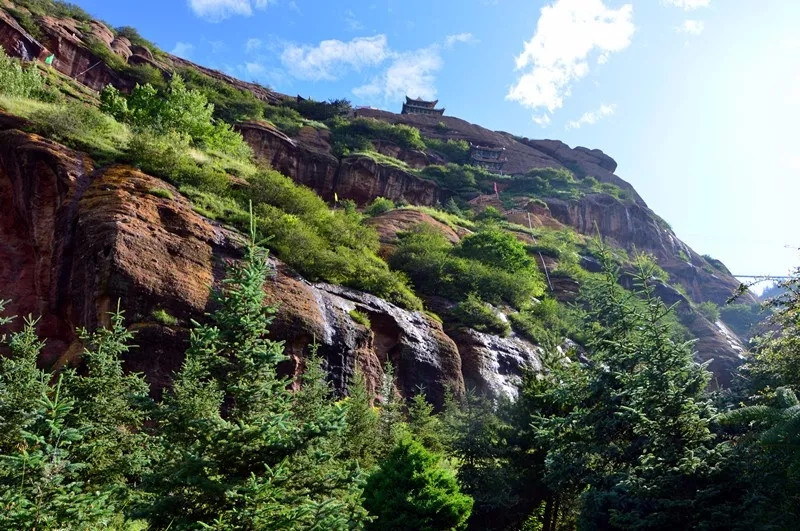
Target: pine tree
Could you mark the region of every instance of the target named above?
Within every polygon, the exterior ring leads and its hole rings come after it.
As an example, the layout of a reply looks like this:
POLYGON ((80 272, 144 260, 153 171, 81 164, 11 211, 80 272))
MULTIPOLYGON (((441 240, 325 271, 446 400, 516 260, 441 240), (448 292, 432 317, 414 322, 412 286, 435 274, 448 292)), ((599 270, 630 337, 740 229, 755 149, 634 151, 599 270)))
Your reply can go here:
POLYGON ((61 378, 53 388, 45 386, 38 397, 32 423, 22 430, 22 437, 17 447, 7 454, 0 455, 0 529, 61 529, 65 528, 92 529, 107 527, 117 518, 111 489, 86 485, 83 477, 87 465, 75 459, 74 448, 81 443, 85 435, 84 431, 68 425, 67 420, 74 408, 74 403, 63 396, 61 378))
POLYGON ((428 450, 433 452, 440 453, 444 451, 444 446, 442 438, 442 429, 441 422, 438 416, 434 414, 434 410, 433 405, 428 402, 424 393, 421 389, 418 393, 413 396, 409 403, 408 412, 408 428, 414 438, 428 450))
MULTIPOLYGON (((10 355, 4 356, 0 355, 0 454, 9 454, 23 441, 23 432, 31 427, 37 416, 40 398, 47 389, 47 375, 37 367, 37 359, 45 343, 40 341, 36 332, 36 320, 26 317, 22 331, 12 334, 3 334, 0 338, 0 344, 7 343, 10 355)), ((0 319, 0 325, 10 325, 14 318, 6 317, 0 319)), ((5 308, 4 301, 0 301, 0 313, 5 308)))
POLYGON ((377 518, 369 525, 370 529, 412 530, 461 529, 465 527, 472 507, 472 499, 461 492, 453 474, 442 466, 440 457, 424 448, 411 438, 400 442, 381 465, 369 478, 366 485, 364 506, 377 518))
POLYGON ((127 496, 129 483, 138 483, 147 469, 150 457, 150 437, 143 429, 153 405, 148 395, 149 387, 140 374, 124 374, 121 356, 128 352, 133 335, 123 325, 123 314, 119 309, 110 315, 110 326, 91 333, 84 329, 79 330, 79 336, 85 348, 82 358, 85 364, 85 374, 70 370, 65 373, 65 395, 74 402, 74 407, 67 419, 70 424, 81 430, 84 436, 75 449, 76 458, 88 465, 83 475, 90 485, 117 485, 121 496, 127 496))
POLYGON ((344 436, 345 452, 347 458, 358 463, 362 469, 368 471, 373 469, 377 462, 382 446, 379 430, 379 415, 377 410, 372 404, 372 398, 368 391, 365 377, 361 371, 356 370, 353 383, 349 386, 349 395, 345 402, 346 411, 345 418, 347 428, 344 436))
POLYGON ((161 409, 163 459, 155 465, 149 482, 155 500, 143 510, 154 525, 180 529, 208 525, 223 529, 254 528, 286 529, 303 528, 345 529, 358 525, 365 517, 358 495, 357 475, 336 468, 336 441, 344 431, 343 414, 335 404, 321 405, 327 390, 318 370, 311 364, 312 373, 304 378, 304 389, 294 398, 287 379, 277 375, 277 364, 284 360, 283 344, 266 338, 275 308, 263 305, 263 284, 270 271, 265 255, 256 247, 254 233, 242 262, 231 265, 218 299, 220 308, 211 316, 213 324, 194 326, 185 362, 161 409), (297 400, 314 399, 317 411, 298 404, 297 400), (333 451, 325 445, 327 440, 333 440, 333 451))
POLYGON ((379 456, 384 457, 393 449, 403 432, 404 424, 403 404, 397 395, 395 388, 394 366, 389 362, 386 366, 382 379, 380 389, 380 398, 379 419, 378 430, 381 443, 379 452, 379 456))
POLYGON ((711 436, 708 426, 713 410, 704 395, 709 373, 693 362, 689 343, 677 343, 667 317, 671 311, 655 296, 653 282, 654 273, 652 260, 636 260, 635 282, 638 288, 635 294, 626 293, 617 283, 618 272, 607 250, 601 247, 599 253, 604 269, 604 280, 587 294, 587 349, 590 363, 564 386, 576 404, 565 416, 555 416, 541 426, 556 441, 547 458, 548 480, 554 491, 574 491, 583 486, 581 517, 584 526, 595 528, 613 526, 629 528, 684 528, 691 525, 696 515, 694 504, 697 479, 707 473, 711 436))

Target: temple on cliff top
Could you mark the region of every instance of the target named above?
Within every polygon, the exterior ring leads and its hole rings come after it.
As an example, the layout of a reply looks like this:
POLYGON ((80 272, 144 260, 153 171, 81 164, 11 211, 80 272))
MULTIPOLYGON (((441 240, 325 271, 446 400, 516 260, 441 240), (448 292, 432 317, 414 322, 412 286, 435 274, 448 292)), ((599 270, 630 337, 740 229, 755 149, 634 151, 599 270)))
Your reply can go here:
POLYGON ((418 99, 414 99, 406 96, 406 101, 403 105, 401 114, 416 114, 439 115, 443 115, 445 109, 443 108, 439 109, 435 108, 438 100, 429 101, 418 99))
POLYGON ((469 154, 470 162, 474 165, 479 166, 485 169, 495 171, 501 171, 503 166, 508 159, 503 156, 506 149, 502 147, 471 145, 469 154))

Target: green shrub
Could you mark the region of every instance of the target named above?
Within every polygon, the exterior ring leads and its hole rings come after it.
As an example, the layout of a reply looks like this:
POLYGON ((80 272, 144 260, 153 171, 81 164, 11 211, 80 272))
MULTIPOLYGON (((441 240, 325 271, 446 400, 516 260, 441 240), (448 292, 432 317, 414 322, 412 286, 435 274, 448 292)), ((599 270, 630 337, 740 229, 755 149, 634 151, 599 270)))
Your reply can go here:
POLYGON ((513 327, 514 331, 535 345, 544 346, 549 346, 558 343, 559 337, 552 331, 547 329, 542 322, 528 312, 511 313, 508 317, 513 327))
POLYGON ((263 109, 263 117, 270 122, 281 131, 290 136, 294 136, 299 132, 303 125, 303 118, 297 111, 289 107, 283 106, 266 105, 263 109))
POLYGON ((58 99, 57 93, 47 86, 43 77, 37 68, 32 64, 25 66, 18 60, 7 55, 2 47, 0 47, 0 94, 12 97, 36 99, 42 101, 52 102, 58 99))
POLYGON ((505 216, 495 207, 491 206, 487 206, 476 218, 480 221, 497 222, 505 220, 505 216))
POLYGON ((702 315, 712 322, 716 322, 720 317, 720 310, 718 306, 714 303, 710 301, 705 301, 697 306, 697 309, 701 315, 702 315))
POLYGON ((408 233, 401 236, 397 251, 390 259, 391 266, 408 274, 415 287, 423 293, 445 297, 455 301, 463 300, 467 293, 475 293, 481 300, 494 304, 506 303, 519 307, 543 291, 543 283, 538 273, 514 274, 499 268, 488 265, 478 260, 461 257, 442 234, 425 224, 421 224, 408 233))
POLYGON ((114 29, 117 36, 124 37, 130 41, 132 45, 141 46, 146 48, 155 55, 163 54, 163 52, 152 42, 144 38, 139 34, 138 30, 130 26, 122 26, 114 29))
POLYGON ((88 50, 98 59, 110 68, 118 72, 122 72, 126 70, 127 64, 122 58, 122 57, 116 54, 107 44, 96 37, 89 35, 83 40, 88 50))
POLYGON ((423 150, 425 145, 418 129, 402 124, 392 124, 370 118, 359 118, 349 121, 340 117, 336 117, 331 120, 329 125, 331 130, 333 151, 338 156, 358 152, 375 150, 371 141, 387 141, 404 148, 411 149, 423 150))
POLYGON ((23 29, 27 32, 34 38, 38 40, 42 40, 43 33, 36 21, 29 11, 21 10, 11 6, 5 6, 5 9, 13 16, 23 29))
POLYGON ((440 529, 455 530, 465 528, 472 508, 473 500, 460 492, 458 482, 452 473, 442 465, 440 457, 427 450, 416 441, 406 440, 400 442, 378 469, 368 479, 365 490, 364 507, 377 518, 367 529, 427 530, 440 529))
POLYGON ((483 302, 474 294, 469 294, 466 299, 458 303, 452 311, 454 317, 457 323, 481 332, 504 336, 508 335, 510 328, 509 324, 497 315, 487 304, 483 302))
POLYGON ((461 240, 460 244, 456 251, 457 256, 477 260, 487 265, 498 268, 513 274, 517 273, 534 274, 535 268, 534 262, 527 252, 523 243, 509 233, 497 228, 490 228, 467 236, 461 240))
POLYGON ((224 195, 229 187, 229 180, 225 172, 211 164, 202 165, 191 156, 191 149, 189 137, 173 132, 165 134, 157 134, 151 131, 143 130, 132 136, 128 146, 127 161, 136 166, 146 173, 164 178, 179 187, 183 185, 191 186, 203 191, 224 195))
POLYGON ((42 16, 47 15, 57 18, 72 18, 84 22, 89 22, 93 19, 91 15, 77 5, 72 3, 59 0, 15 0, 16 4, 26 8, 36 15, 42 16))
POLYGON ((167 85, 162 71, 150 64, 142 63, 144 64, 127 65, 125 71, 126 76, 130 78, 136 83, 140 85, 150 84, 151 85, 158 89, 164 89, 167 85))
POLYGON ((452 139, 444 140, 426 137, 423 140, 427 148, 437 152, 444 156, 450 163, 461 164, 467 164, 469 161, 469 154, 470 148, 469 143, 465 140, 460 140, 452 139))
POLYGON ((100 110, 110 115, 119 121, 126 122, 129 118, 129 112, 127 99, 118 89, 111 85, 106 85, 100 93, 100 110))
POLYGON ((180 68, 178 72, 185 81, 186 86, 203 94, 214 107, 214 116, 229 123, 263 118, 266 104, 255 97, 251 92, 240 90, 227 83, 213 78, 193 68, 180 68))
POLYGON ((559 304, 557 300, 549 297, 526 308, 521 312, 509 315, 509 319, 515 331, 535 344, 547 347, 555 347, 566 337, 577 338, 581 323, 577 310, 568 308, 559 304))
POLYGON ((737 304, 728 304, 719 308, 720 316, 721 320, 733 331, 742 338, 751 338, 757 324, 764 320, 766 313, 760 304, 749 304, 739 303, 737 304))
POLYGON ((234 131, 230 125, 222 121, 216 122, 212 119, 214 108, 200 91, 188 88, 180 76, 174 75, 165 91, 159 91, 150 84, 137 85, 123 104, 121 94, 113 87, 106 87, 101 94, 101 108, 119 120, 128 122, 136 128, 142 130, 151 130, 158 134, 171 134, 186 135, 196 144, 241 159, 249 159, 252 155, 252 151, 238 132, 234 131))
POLYGON ((475 172, 471 167, 465 166, 460 166, 452 163, 445 166, 439 165, 430 165, 425 167, 422 171, 422 175, 436 182, 442 187, 456 192, 461 193, 476 189, 477 179, 476 181, 475 172))
POLYGON ((162 188, 148 188, 148 194, 161 198, 172 200, 174 195, 169 190, 162 188))
POLYGON ((321 122, 325 122, 339 116, 345 116, 352 111, 351 103, 345 99, 330 100, 325 102, 320 102, 310 99, 303 99, 301 100, 290 100, 285 105, 297 111, 300 115, 309 120, 321 122))
POLYGON ((395 208, 395 203, 388 199, 382 197, 378 197, 365 209, 364 213, 369 216, 373 217, 390 211, 395 208))
POLYGON ((96 108, 79 103, 73 102, 62 105, 56 105, 40 110, 35 111, 29 118, 35 131, 42 135, 68 145, 74 148, 88 151, 97 158, 104 160, 113 160, 121 155, 120 145, 127 141, 128 131, 124 126, 96 108))
POLYGON ((178 319, 170 314, 164 309, 157 309, 152 312, 152 316, 155 320, 161 324, 168 326, 174 326, 178 324, 178 319))
POLYGON ((630 193, 611 183, 599 183, 593 176, 588 176, 581 179, 576 179, 574 173, 564 168, 538 168, 531 170, 525 175, 512 177, 504 193, 512 195, 528 195, 534 197, 557 198, 567 200, 577 200, 589 193, 600 193, 610 195, 621 200, 630 200, 630 193))
POLYGON ((350 316, 353 320, 355 322, 362 325, 367 328, 371 328, 371 324, 368 316, 364 313, 356 309, 354 309, 349 312, 350 316))

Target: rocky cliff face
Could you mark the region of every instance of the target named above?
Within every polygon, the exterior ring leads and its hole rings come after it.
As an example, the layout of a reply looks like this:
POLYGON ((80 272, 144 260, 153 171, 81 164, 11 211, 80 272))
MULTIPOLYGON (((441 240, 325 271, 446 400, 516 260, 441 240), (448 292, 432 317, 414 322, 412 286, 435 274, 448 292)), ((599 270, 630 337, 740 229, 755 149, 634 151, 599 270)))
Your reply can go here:
POLYGON ((43 59, 52 53, 56 56, 53 67, 62 73, 73 78, 97 92, 109 84, 125 91, 132 89, 137 80, 128 72, 116 70, 90 50, 89 43, 93 39, 107 46, 110 52, 119 56, 122 62, 131 65, 148 65, 166 72, 185 67, 193 68, 213 78, 250 92, 263 101, 276 104, 287 97, 267 89, 258 84, 241 81, 216 70, 212 70, 164 52, 156 58, 150 50, 142 46, 132 45, 127 38, 117 35, 100 21, 93 20, 88 26, 72 19, 59 19, 52 17, 43 17, 39 24, 42 35, 40 40, 35 39, 7 12, 0 8, 0 44, 8 54, 26 60, 43 59))
POLYGON ((324 132, 306 128, 295 139, 290 138, 267 123, 257 122, 247 122, 237 127, 254 151, 257 157, 266 162, 273 168, 314 190, 325 199, 332 200, 335 195, 342 199, 352 199, 361 206, 380 196, 397 201, 402 200, 421 205, 433 205, 445 198, 445 193, 433 182, 418 177, 399 168, 383 164, 368 156, 347 156, 340 160, 332 155, 324 132))
MULTIPOLYGON (((12 300, 11 313, 42 315, 40 328, 49 345, 44 363, 67 362, 81 350, 74 331, 77 326, 93 327, 106 323, 118 300, 135 335, 138 346, 125 361, 131 369, 144 372, 156 389, 165 386, 179 366, 187 337, 186 324, 214 308, 209 289, 220 281, 225 260, 241 257, 242 237, 196 214, 186 200, 167 184, 123 165, 96 170, 85 156, 38 137, 15 130, 0 131, 0 197, 7 208, 0 213, 0 294, 12 300), (178 326, 167 326, 154 317, 154 310, 163 310, 178 319, 178 326), (171 191, 173 198, 158 197, 149 192, 157 188, 171 191)), ((397 367, 398 385, 403 394, 412 394, 420 384, 438 401, 447 387, 461 393, 464 388, 460 351, 437 322, 422 313, 407 311, 368 294, 327 284, 310 284, 273 258, 276 274, 267 286, 267 298, 280 305, 272 335, 286 342, 289 373, 300 370, 309 346, 316 341, 336 387, 342 392, 357 366, 367 375, 370 386, 376 389, 388 360, 397 367), (370 317, 369 329, 353 321, 348 312, 356 309, 370 317)))
POLYGON ((565 168, 574 172, 580 177, 591 175, 600 181, 612 183, 629 192, 641 204, 645 204, 630 184, 614 174, 616 163, 609 157, 600 151, 580 147, 573 149, 558 141, 544 140, 537 141, 516 137, 507 133, 492 131, 453 116, 405 115, 374 109, 361 108, 356 111, 357 116, 369 117, 393 123, 402 123, 416 127, 426 136, 434 138, 464 140, 477 145, 491 145, 505 148, 504 156, 508 159, 503 169, 506 174, 522 174, 534 168, 565 168))

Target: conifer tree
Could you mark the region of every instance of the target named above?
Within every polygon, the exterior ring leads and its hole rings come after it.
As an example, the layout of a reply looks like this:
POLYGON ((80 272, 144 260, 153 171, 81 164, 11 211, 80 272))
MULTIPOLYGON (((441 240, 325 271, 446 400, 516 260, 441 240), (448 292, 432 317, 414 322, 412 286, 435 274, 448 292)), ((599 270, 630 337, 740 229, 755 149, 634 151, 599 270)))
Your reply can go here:
POLYGON ((382 379, 380 389, 380 393, 379 422, 378 427, 380 442, 380 447, 379 456, 384 457, 394 448, 402 433, 404 427, 403 423, 404 419, 403 404, 397 395, 395 389, 395 379, 393 366, 390 361, 386 366, 382 379))
POLYGON ((303 528, 346 529, 357 525, 366 517, 359 500, 355 474, 332 474, 334 456, 322 439, 339 437, 344 430, 343 414, 333 403, 323 407, 320 401, 325 392, 318 371, 306 378, 303 398, 313 397, 319 407, 316 413, 298 405, 286 379, 278 375, 277 364, 285 359, 283 345, 266 337, 275 308, 264 305, 263 283, 271 270, 263 252, 254 244, 254 232, 242 262, 231 265, 218 298, 219 308, 211 317, 214 324, 194 326, 185 363, 176 378, 174 389, 166 396, 161 413, 163 460, 156 464, 150 483, 155 501, 144 510, 153 524, 180 529, 205 525, 223 529, 254 528, 286 529, 303 528))
POLYGON ((349 395, 345 402, 346 410, 345 419, 347 428, 344 436, 345 452, 347 458, 358 463, 363 470, 372 470, 376 464, 382 447, 382 440, 379 433, 379 415, 377 409, 372 404, 372 398, 367 388, 366 380, 363 373, 357 369, 354 375, 354 380, 349 389, 349 395))
POLYGON ((444 452, 444 447, 442 439, 442 429, 441 422, 438 416, 434 414, 434 410, 433 405, 429 403, 422 389, 409 400, 408 412, 408 428, 414 438, 428 450, 438 453, 444 452))
MULTIPOLYGON (((0 454, 6 454, 12 451, 21 443, 23 432, 29 428, 36 419, 40 400, 47 387, 47 375, 37 367, 37 359, 45 343, 40 341, 36 332, 36 320, 26 317, 23 328, 20 332, 0 335, 0 344, 6 343, 10 353, 6 356, 0 355, 0 454)), ((10 325, 13 321, 12 317, 0 317, 0 326, 10 325)), ((5 308, 5 301, 0 301, 0 313, 5 308)))
POLYGON ((472 507, 472 499, 461 492, 454 475, 442 466, 440 457, 424 448, 411 438, 400 441, 380 467, 369 478, 366 485, 364 506, 377 518, 369 524, 370 529, 412 530, 461 529, 465 527, 472 507))
POLYGON ((689 343, 676 343, 671 328, 665 318, 670 312, 656 296, 652 280, 654 274, 652 260, 636 260, 637 294, 626 292, 617 284, 618 272, 607 250, 601 246, 599 253, 604 269, 604 280, 587 294, 589 332, 586 346, 590 361, 574 380, 565 382, 565 387, 576 403, 566 415, 553 417, 541 425, 555 442, 547 457, 549 482, 556 491, 569 491, 583 486, 581 517, 584 525, 591 528, 612 526, 630 528, 684 528, 692 525, 696 515, 695 500, 697 479, 707 473, 711 435, 708 424, 713 412, 703 394, 708 381, 708 373, 693 361, 689 343))
POLYGON ((0 456, 0 529, 60 529, 67 528, 90 529, 107 527, 117 518, 112 489, 87 485, 82 477, 87 465, 75 459, 74 448, 81 443, 85 435, 82 430, 69 426, 67 421, 75 404, 63 396, 61 377, 54 387, 44 386, 37 400, 33 421, 21 430, 21 439, 15 449, 0 456))
POLYGON ((90 485, 117 485, 120 495, 127 495, 128 482, 138 483, 147 469, 150 457, 150 437, 143 429, 153 405, 148 395, 149 387, 140 374, 124 374, 121 356, 128 352, 133 335, 123 326, 123 313, 118 310, 110 315, 110 327, 99 329, 91 333, 84 329, 78 330, 80 339, 85 346, 82 358, 85 365, 85 374, 70 369, 65 375, 65 395, 75 403, 68 419, 69 424, 81 430, 85 435, 75 449, 76 458, 88 464, 83 476, 90 485))

